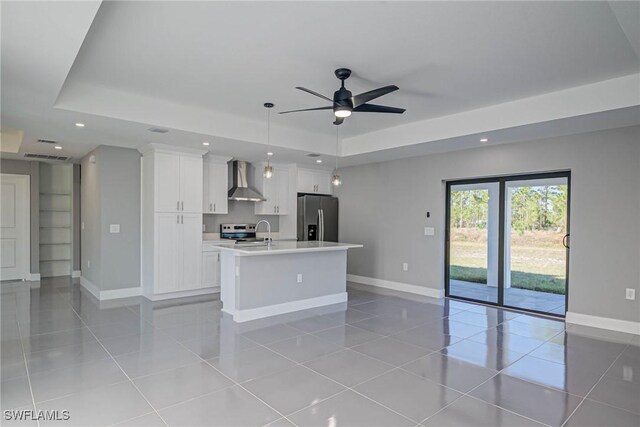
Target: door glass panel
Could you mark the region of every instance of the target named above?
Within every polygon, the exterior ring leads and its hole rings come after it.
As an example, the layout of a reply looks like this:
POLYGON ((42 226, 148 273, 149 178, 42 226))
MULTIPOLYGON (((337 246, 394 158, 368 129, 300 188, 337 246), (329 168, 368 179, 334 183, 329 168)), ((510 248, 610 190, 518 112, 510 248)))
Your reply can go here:
POLYGON ((451 185, 449 201, 450 205, 449 232, 449 295, 493 303, 498 303, 498 237, 499 183, 486 183, 451 185))
POLYGON ((505 185, 505 228, 504 251, 504 305, 508 306, 560 315, 564 315, 566 310, 565 304, 567 263, 567 248, 563 245, 568 242, 567 232, 568 196, 568 179, 564 177, 515 181, 507 181, 505 185))

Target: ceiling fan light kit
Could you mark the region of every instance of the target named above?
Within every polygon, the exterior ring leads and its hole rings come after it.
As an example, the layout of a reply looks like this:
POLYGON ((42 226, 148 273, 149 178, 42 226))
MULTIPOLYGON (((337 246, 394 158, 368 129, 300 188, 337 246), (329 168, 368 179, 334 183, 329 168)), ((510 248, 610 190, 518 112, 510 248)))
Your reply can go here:
POLYGON ((346 68, 340 68, 334 71, 336 76, 341 82, 341 87, 334 93, 333 100, 312 90, 302 87, 296 87, 296 89, 303 91, 332 103, 332 106, 319 107, 286 111, 281 112, 278 114, 285 114, 295 112, 326 110, 332 110, 336 118, 333 123, 336 125, 342 124, 345 118, 350 116, 354 112, 386 113, 401 114, 407 110, 401 108, 370 104, 368 102, 387 94, 398 90, 398 86, 390 85, 376 89, 353 96, 351 92, 345 88, 345 80, 351 76, 351 70, 346 68))

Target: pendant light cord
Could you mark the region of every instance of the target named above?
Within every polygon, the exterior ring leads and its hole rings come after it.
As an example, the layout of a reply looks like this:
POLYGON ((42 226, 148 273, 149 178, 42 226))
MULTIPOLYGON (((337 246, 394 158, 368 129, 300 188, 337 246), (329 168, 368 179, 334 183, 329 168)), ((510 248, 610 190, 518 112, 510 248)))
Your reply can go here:
POLYGON ((336 126, 336 149, 335 166, 335 170, 337 173, 338 167, 338 159, 339 141, 339 126, 336 126))

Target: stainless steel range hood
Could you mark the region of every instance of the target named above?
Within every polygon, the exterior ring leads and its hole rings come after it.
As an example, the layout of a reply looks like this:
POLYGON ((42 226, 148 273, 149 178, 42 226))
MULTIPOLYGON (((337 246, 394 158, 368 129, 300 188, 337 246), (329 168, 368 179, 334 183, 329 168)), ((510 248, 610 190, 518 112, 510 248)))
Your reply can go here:
POLYGON ((249 187, 248 176, 248 172, 249 164, 244 161, 239 161, 237 160, 232 162, 232 186, 228 193, 228 200, 260 202, 258 201, 267 201, 261 194, 249 187))

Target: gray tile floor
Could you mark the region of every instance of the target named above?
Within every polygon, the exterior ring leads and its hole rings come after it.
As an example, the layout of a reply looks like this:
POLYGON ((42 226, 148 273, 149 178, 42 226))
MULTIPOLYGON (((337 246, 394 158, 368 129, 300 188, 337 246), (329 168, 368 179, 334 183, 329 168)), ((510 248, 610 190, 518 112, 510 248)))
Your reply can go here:
MULTIPOLYGON (((504 294, 504 304, 508 306, 526 310, 530 310, 564 316, 566 311, 565 306, 565 295, 556 294, 545 292, 514 288, 506 288, 504 294)), ((490 303, 497 303, 498 295, 498 291, 496 287, 490 287, 484 284, 474 283, 457 280, 450 280, 450 295, 467 298, 490 303)))
POLYGON ((2 410, 70 411, 69 421, 2 421, 1 425, 162 426, 513 426, 640 426, 640 338, 629 335, 576 326, 566 327, 564 322, 452 300, 436 300, 399 294, 376 294, 350 285, 348 304, 326 307, 238 325, 220 312, 221 303, 215 296, 152 303, 140 298, 99 303, 68 279, 43 280, 39 288, 31 288, 29 283, 2 283, 1 402, 2 410))

